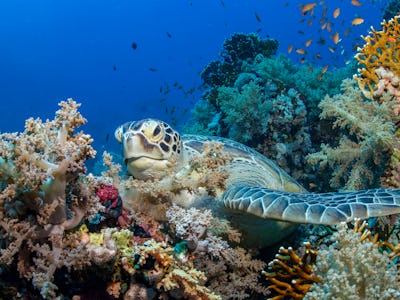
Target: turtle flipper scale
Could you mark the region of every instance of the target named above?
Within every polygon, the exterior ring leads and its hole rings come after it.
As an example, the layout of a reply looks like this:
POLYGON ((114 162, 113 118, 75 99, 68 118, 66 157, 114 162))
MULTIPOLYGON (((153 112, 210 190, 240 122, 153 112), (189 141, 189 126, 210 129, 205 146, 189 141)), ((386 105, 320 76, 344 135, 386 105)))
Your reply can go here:
POLYGON ((388 189, 374 189, 358 191, 333 193, 323 193, 319 194, 311 193, 297 193, 273 190, 259 187, 239 186, 231 186, 222 196, 222 200, 225 207, 231 209, 242 211, 267 219, 271 219, 299 223, 307 223, 333 225, 343 222, 348 222, 356 218, 362 219, 400 213, 400 190, 388 189))

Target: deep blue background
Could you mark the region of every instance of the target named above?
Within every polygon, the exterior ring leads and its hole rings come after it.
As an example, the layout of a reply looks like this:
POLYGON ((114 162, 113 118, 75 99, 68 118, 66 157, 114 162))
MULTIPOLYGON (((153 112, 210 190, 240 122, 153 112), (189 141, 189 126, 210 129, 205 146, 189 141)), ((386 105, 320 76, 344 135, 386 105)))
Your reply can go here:
POLYGON ((297 1, 263 0, 243 1, 215 0, 167 1, 137 0, 123 1, 81 0, 58 1, 54 0, 32 1, 0 0, 0 93, 1 105, 0 132, 23 130, 24 119, 31 117, 53 118, 58 102, 70 97, 83 104, 81 111, 90 122, 84 129, 94 137, 97 150, 114 147, 113 134, 115 127, 126 121, 151 116, 169 121, 174 117, 180 125, 188 116, 184 109, 191 108, 201 95, 199 90, 186 98, 179 86, 186 90, 201 85, 200 72, 210 61, 217 59, 224 40, 235 32, 249 33, 259 31, 261 37, 269 36, 280 41, 279 52, 286 53, 289 45, 293 44, 294 48, 290 56, 297 63, 302 56, 295 52, 296 47, 308 50, 307 61, 321 65, 341 66, 354 55, 351 49, 361 42, 360 34, 366 35, 370 26, 379 27, 381 16, 380 7, 386 2, 361 0, 362 7, 350 6, 350 0, 336 0, 326 1, 327 11, 326 17, 332 24, 332 32, 319 31, 323 4, 316 7, 313 16, 303 16, 298 5, 305 2, 297 1), (353 17, 363 17, 366 21, 361 26, 350 26, 353 17), (329 35, 340 32, 342 40, 338 45, 334 45, 329 35), (331 15, 337 7, 341 7, 341 14, 336 20, 331 15), (326 40, 326 45, 319 45, 314 42, 321 36, 326 40), (305 49, 304 42, 313 37, 312 45, 305 49), (319 52, 323 59, 314 61, 313 56, 319 52), (160 86, 164 92, 168 85, 171 91, 166 95, 160 92, 160 86), (174 105, 178 110, 173 114, 168 113, 174 105), (348 28, 352 29, 346 38, 343 33, 348 28), (335 53, 331 53, 327 47, 336 47, 335 53), (135 51, 131 46, 133 42, 138 43, 135 51), (256 12, 262 21, 256 19, 256 12), (112 137, 106 141, 107 134, 112 137), (309 26, 310 18, 314 22, 309 26), (158 71, 149 71, 153 67, 158 71))

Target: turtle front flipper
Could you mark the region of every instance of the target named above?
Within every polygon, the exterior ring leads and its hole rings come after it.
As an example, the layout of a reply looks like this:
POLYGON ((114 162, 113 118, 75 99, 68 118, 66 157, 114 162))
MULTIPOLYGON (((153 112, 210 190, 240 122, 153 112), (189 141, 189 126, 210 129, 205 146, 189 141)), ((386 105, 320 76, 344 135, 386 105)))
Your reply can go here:
POLYGON ((257 187, 241 186, 231 186, 222 196, 222 200, 225 207, 231 209, 246 212, 267 219, 271 219, 299 223, 307 223, 333 225, 343 222, 348 222, 357 218, 362 219, 400 213, 400 190, 388 189, 374 189, 350 192, 328 193, 317 194, 313 193, 299 193, 280 191, 257 187))

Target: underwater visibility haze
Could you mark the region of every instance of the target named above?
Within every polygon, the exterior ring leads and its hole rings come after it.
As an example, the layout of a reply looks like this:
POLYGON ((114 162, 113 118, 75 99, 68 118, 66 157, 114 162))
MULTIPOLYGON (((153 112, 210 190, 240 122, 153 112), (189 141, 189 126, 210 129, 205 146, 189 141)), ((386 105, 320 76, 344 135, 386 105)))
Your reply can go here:
POLYGON ((0 2, 0 95, 3 115, 0 119, 0 299, 373 299, 400 299, 399 279, 400 147, 400 3, 396 0, 337 0, 309 2, 276 0, 94 1, 4 1, 0 2))

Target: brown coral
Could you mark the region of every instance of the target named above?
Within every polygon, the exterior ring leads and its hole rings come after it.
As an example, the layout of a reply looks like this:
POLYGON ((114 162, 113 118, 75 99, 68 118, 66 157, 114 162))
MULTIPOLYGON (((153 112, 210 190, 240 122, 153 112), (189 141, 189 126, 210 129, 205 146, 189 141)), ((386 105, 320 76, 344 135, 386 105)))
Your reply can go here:
POLYGON ((355 75, 361 89, 366 97, 370 99, 378 99, 386 92, 400 100, 400 85, 399 87, 400 69, 400 15, 398 15, 388 21, 384 20, 382 23, 382 31, 377 31, 371 27, 370 35, 366 37, 361 37, 365 40, 365 45, 359 49, 355 57, 363 67, 357 71, 361 74, 355 75))

